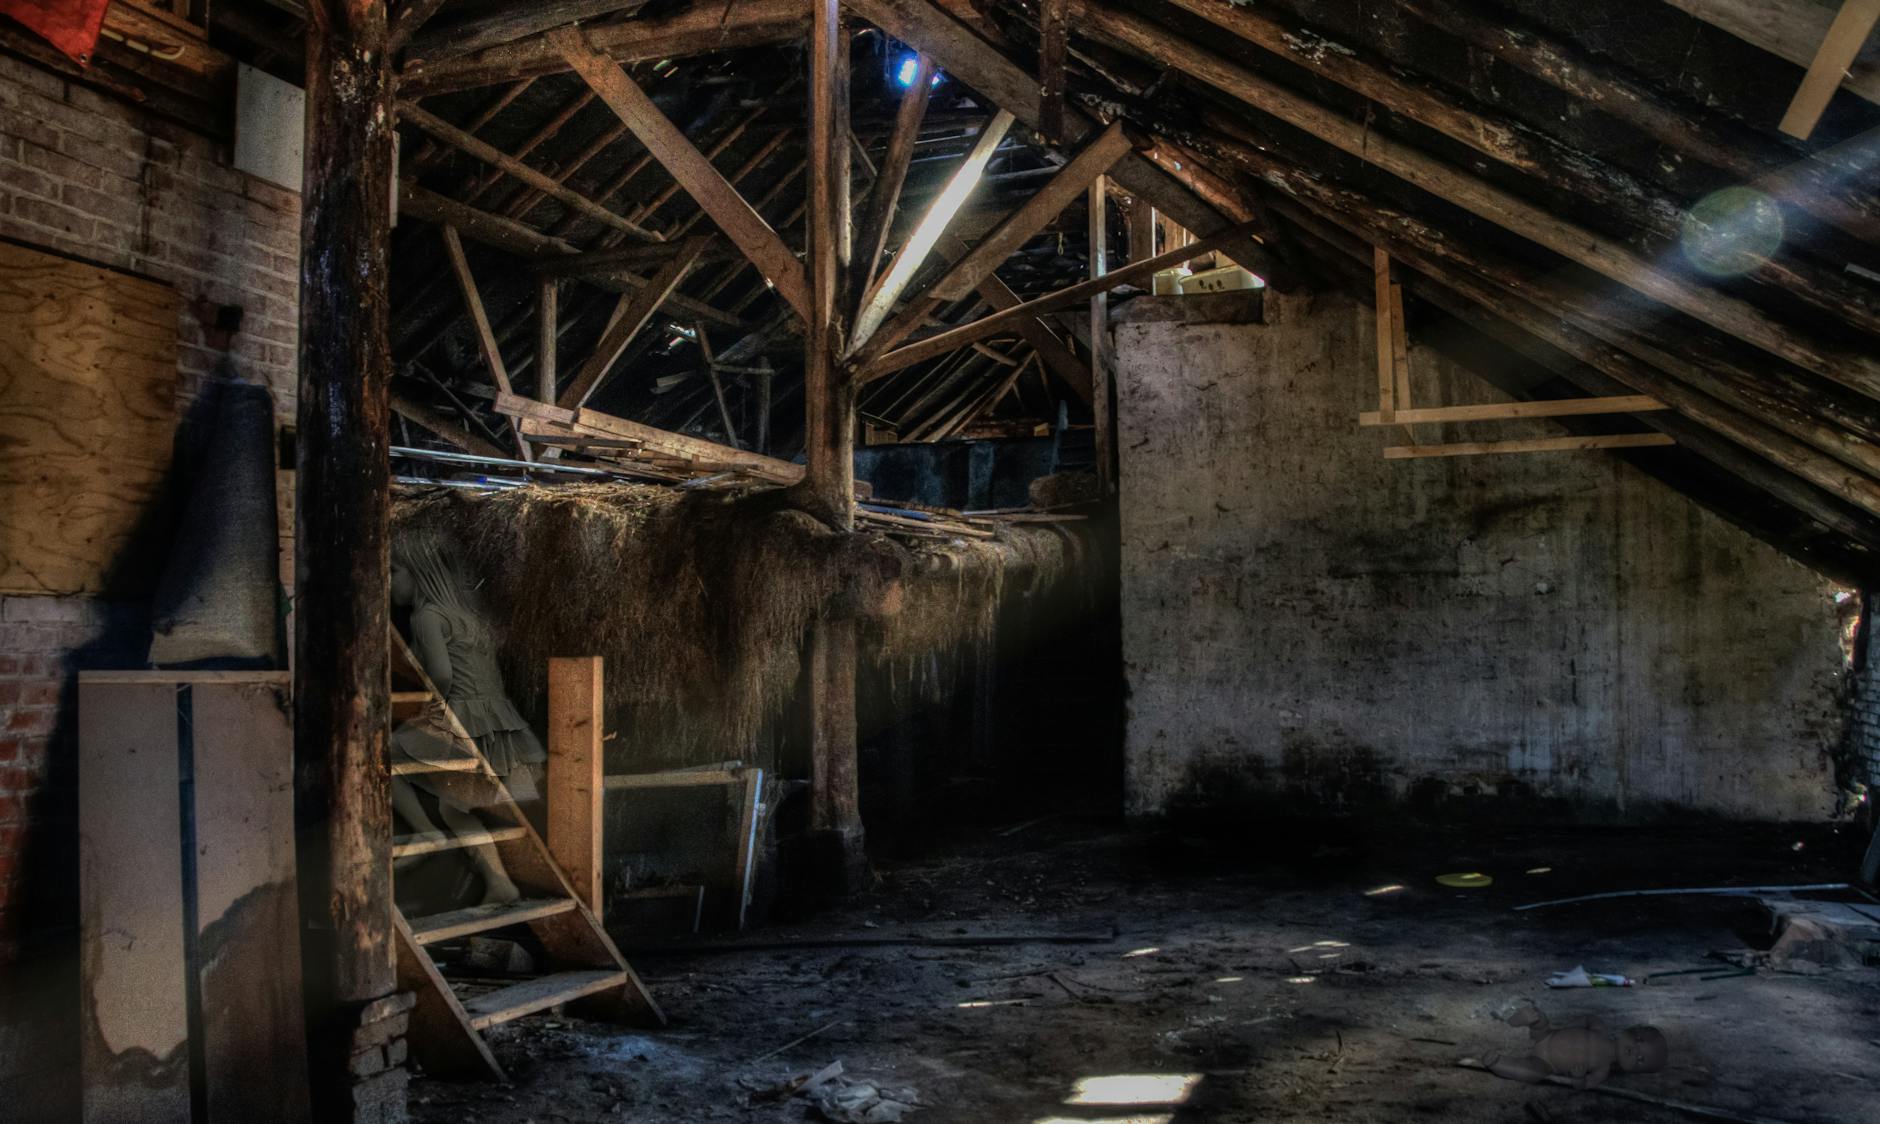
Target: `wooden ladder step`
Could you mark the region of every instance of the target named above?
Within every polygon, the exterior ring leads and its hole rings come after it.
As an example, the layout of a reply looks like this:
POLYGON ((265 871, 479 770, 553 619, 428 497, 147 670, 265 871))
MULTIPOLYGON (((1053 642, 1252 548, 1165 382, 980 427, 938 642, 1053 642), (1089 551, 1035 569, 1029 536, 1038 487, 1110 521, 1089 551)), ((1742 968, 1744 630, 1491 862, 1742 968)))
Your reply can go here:
POLYGON ((571 898, 542 900, 523 900, 505 905, 478 906, 412 919, 410 923, 415 942, 420 946, 540 919, 575 910, 577 903, 571 898))
POLYGON ((428 690, 393 690, 390 697, 393 722, 405 720, 421 714, 436 698, 435 694, 428 690))
POLYGON ((395 762, 390 770, 394 776, 441 772, 476 772, 479 768, 478 759, 474 756, 467 755, 459 759, 453 759, 436 763, 414 760, 395 762))
POLYGON ((616 969, 595 969, 558 972, 521 982, 465 1001, 463 1006, 473 1028, 479 1031, 572 1000, 623 985, 627 980, 627 972, 616 969))
POLYGON ((399 858, 509 841, 524 837, 527 830, 520 826, 510 826, 457 834, 400 835, 394 839, 393 856, 399 858))

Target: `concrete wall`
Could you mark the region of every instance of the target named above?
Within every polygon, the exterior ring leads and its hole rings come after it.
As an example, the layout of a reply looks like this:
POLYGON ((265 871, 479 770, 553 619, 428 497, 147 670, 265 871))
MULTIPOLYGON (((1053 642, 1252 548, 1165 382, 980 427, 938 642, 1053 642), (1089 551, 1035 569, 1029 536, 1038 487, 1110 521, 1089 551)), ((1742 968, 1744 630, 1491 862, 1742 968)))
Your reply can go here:
MULTIPOLYGON (((1294 807, 1349 809, 1458 800, 1504 811, 1549 810, 1596 818, 1644 818, 1674 807, 1739 818, 1820 819, 1834 810, 1832 754, 1842 744, 1843 612, 1833 585, 1608 454, 1582 453, 1384 461, 1381 446, 1402 443, 1402 430, 1359 429, 1357 413, 1376 406, 1370 311, 1345 298, 1265 296, 1264 323, 1223 323, 1258 307, 1238 298, 1158 298, 1125 306, 1113 328, 1118 365, 1124 645, 1128 682, 1127 809, 1138 815, 1283 797, 1294 807)), ((1424 405, 1495 401, 1501 396, 1433 352, 1413 345, 1413 391, 1424 405)), ((1544 421, 1423 429, 1424 441, 1548 434, 1544 421)))

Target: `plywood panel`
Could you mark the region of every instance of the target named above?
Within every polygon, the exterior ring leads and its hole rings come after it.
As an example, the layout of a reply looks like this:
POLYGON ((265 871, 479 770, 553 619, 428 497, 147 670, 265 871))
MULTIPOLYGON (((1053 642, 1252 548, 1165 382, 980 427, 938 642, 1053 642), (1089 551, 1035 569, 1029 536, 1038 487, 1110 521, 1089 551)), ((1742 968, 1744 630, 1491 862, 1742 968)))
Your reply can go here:
POLYGON ((209 1124, 240 1124, 251 1121, 305 1122, 310 1118, 300 984, 292 800, 293 768, 287 673, 252 673, 246 681, 193 682, 189 689, 193 758, 198 982, 205 1099, 209 1124))
POLYGON ((0 592, 141 594, 153 586, 159 565, 127 566, 116 576, 111 572, 158 493, 172 456, 179 297, 165 285, 0 242, 0 592))
POLYGON ((191 1119, 178 741, 174 684, 115 682, 84 673, 79 690, 79 796, 83 1070, 85 1124, 119 1124, 191 1119))

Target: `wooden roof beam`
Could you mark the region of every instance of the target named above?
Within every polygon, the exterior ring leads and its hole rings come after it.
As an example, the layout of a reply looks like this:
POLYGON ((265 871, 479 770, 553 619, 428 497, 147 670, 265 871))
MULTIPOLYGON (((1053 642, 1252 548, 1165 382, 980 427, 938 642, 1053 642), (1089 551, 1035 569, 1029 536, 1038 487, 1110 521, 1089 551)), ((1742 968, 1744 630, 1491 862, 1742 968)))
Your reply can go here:
MULTIPOLYGON (((651 61, 800 40, 809 27, 809 6, 802 0, 742 0, 734 4, 695 4, 669 17, 632 19, 594 28, 587 32, 593 48, 620 63, 651 61)), ((569 71, 573 67, 551 40, 554 30, 428 66, 408 66, 400 75, 400 90, 409 98, 569 71)))
POLYGON ((1431 194, 1738 339, 1872 397, 1880 398, 1880 358, 1806 337, 1747 302, 1669 274, 1620 243, 1580 227, 1446 163, 1333 112, 1148 21, 1117 10, 1092 6, 1086 9, 1085 22, 1133 49, 1398 177, 1431 194))
POLYGON ((806 318, 810 311, 807 279, 802 263, 769 225, 612 59, 597 49, 579 28, 564 28, 547 34, 550 42, 567 62, 616 114, 724 232, 741 249, 785 301, 806 318))
POLYGON ((710 238, 705 236, 688 240, 651 280, 628 298, 619 315, 597 343, 592 353, 557 399, 557 405, 564 409, 579 409, 600 385, 615 362, 674 292, 703 252, 710 238))
POLYGON ((638 226, 526 164, 448 123, 409 101, 399 101, 398 115, 446 144, 494 166, 569 207, 628 235, 644 241, 660 241, 659 236, 638 226))

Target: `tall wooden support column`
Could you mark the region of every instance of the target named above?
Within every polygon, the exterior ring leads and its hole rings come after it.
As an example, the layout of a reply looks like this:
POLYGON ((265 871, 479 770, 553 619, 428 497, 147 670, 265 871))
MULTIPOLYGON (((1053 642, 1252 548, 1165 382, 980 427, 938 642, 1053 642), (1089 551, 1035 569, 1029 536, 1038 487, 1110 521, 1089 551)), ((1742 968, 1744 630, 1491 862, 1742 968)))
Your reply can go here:
POLYGON ((411 997, 395 995, 388 759, 389 676, 388 665, 389 375, 387 260, 390 233, 394 128, 385 0, 310 0, 306 55, 305 195, 303 199, 296 513, 295 806, 309 1059, 315 1120, 339 1122, 405 1120, 405 1087, 401 1040, 411 997))
MULTIPOLYGON (((813 509, 841 531, 854 529, 854 435, 858 384, 855 373, 838 359, 847 344, 837 310, 851 256, 849 165, 848 35, 842 24, 839 0, 815 0, 812 25, 810 123, 808 256, 811 313, 806 332, 806 474, 803 494, 813 509)), ((812 866, 815 879, 826 891, 840 895, 859 888, 866 869, 857 782, 856 675, 856 631, 853 619, 823 619, 813 625, 809 642, 812 866)))
MULTIPOLYGON (((1113 404, 1114 389, 1111 384, 1109 361, 1106 353, 1109 341, 1107 292, 1098 292, 1091 297, 1089 312, 1095 459, 1103 496, 1113 495, 1116 491, 1113 404)), ((1089 272, 1092 280, 1102 278, 1107 272, 1108 216, 1108 176, 1099 176, 1091 183, 1088 193, 1089 272)))

